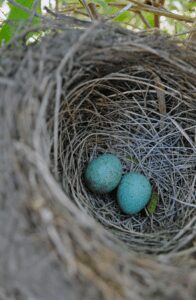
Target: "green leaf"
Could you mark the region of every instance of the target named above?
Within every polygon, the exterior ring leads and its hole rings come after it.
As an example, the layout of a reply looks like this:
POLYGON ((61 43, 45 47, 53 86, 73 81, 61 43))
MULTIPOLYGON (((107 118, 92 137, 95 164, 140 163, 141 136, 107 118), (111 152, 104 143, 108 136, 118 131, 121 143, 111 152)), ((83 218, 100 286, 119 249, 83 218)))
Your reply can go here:
POLYGON ((131 17, 131 13, 128 11, 126 11, 122 13, 118 16, 114 18, 115 21, 120 22, 125 22, 129 21, 131 17))
POLYGON ((154 27, 154 14, 144 12, 143 14, 145 19, 147 20, 151 27, 154 27))
POLYGON ((193 2, 188 2, 187 5, 187 10, 193 11, 192 10, 194 11, 196 4, 193 2))
POLYGON ((0 7, 2 5, 5 0, 0 0, 0 7))
POLYGON ((146 208, 147 208, 148 212, 151 214, 153 214, 156 210, 159 200, 159 198, 158 193, 154 192, 153 192, 150 200, 146 208))
POLYGON ((127 159, 137 164, 138 164, 138 160, 131 156, 128 156, 127 159))
MULTIPOLYGON (((10 11, 6 21, 4 22, 2 27, 0 31, 0 45, 4 42, 6 43, 10 41, 15 35, 21 33, 24 28, 24 27, 29 25, 36 24, 40 22, 39 18, 35 17, 32 18, 32 14, 29 12, 27 12, 22 9, 11 4, 10 5, 10 11)), ((32 10, 34 4, 34 0, 14 0, 19 4, 20 4, 25 7, 32 10)), ((40 1, 37 7, 37 12, 41 14, 41 1, 40 1)))

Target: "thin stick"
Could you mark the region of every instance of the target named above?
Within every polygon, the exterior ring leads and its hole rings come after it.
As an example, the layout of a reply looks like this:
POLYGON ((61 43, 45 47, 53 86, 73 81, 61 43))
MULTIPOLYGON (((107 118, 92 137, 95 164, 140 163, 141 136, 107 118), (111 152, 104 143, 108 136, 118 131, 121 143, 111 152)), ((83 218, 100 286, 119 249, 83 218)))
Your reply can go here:
POLYGON ((138 14, 143 23, 147 26, 146 27, 150 29, 151 27, 150 23, 149 23, 145 17, 143 15, 141 11, 139 11, 138 14))
MULTIPOLYGON (((167 11, 166 9, 162 9, 158 8, 148 5, 143 4, 139 2, 132 0, 127 0, 135 4, 136 5, 129 9, 132 11, 133 11, 137 12, 142 10, 148 12, 150 12, 157 15, 162 16, 163 16, 177 20, 182 21, 193 23, 195 22, 195 18, 180 15, 167 11)), ((109 4, 116 7, 124 7, 124 5, 122 4, 118 4, 114 2, 109 4)))

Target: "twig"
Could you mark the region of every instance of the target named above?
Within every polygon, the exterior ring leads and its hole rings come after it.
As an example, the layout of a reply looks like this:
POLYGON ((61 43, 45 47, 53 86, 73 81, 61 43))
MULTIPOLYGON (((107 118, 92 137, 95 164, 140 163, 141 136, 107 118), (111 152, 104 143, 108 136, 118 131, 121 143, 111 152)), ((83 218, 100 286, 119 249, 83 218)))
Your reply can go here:
MULTIPOLYGON (((133 0, 128 0, 136 5, 129 9, 132 11, 133 11, 137 12, 142 10, 148 12, 150 12, 157 15, 162 16, 163 16, 177 20, 182 21, 193 23, 195 20, 195 18, 179 15, 168 11, 165 9, 161 9, 151 6, 143 4, 133 0)), ((109 5, 117 7, 124 7, 124 5, 123 4, 119 4, 114 2, 115 3, 109 3, 109 5)))
POLYGON ((156 85, 157 97, 158 97, 159 109, 161 115, 165 115, 166 113, 166 105, 165 96, 164 87, 159 76, 156 75, 154 79, 156 85))
POLYGON ((130 8, 134 5, 131 4, 129 4, 124 7, 118 12, 114 15, 113 14, 112 18, 115 18, 119 16, 123 13, 129 10, 130 10, 130 8))
POLYGON ((59 0, 56 0, 55 3, 56 4, 55 7, 56 12, 60 11, 59 10, 59 0))
POLYGON ((185 138, 187 140, 194 150, 195 151, 196 151, 196 147, 195 147, 194 143, 185 131, 177 121, 172 118, 171 119, 172 123, 173 123, 185 138))
POLYGON ((88 6, 90 10, 93 17, 93 19, 97 20, 100 19, 100 15, 98 13, 96 9, 96 7, 95 3, 89 3, 88 6))
POLYGON ((32 21, 35 16, 37 8, 39 4, 40 0, 35 0, 33 4, 33 7, 30 19, 29 20, 31 23, 32 21))
POLYGON ((87 0, 79 0, 82 5, 83 5, 86 10, 88 14, 91 19, 91 20, 95 19, 94 10, 92 12, 92 7, 87 4, 86 1, 87 0))
POLYGON ((142 21, 146 26, 147 28, 151 28, 151 26, 147 20, 143 15, 141 11, 137 11, 139 12, 137 13, 142 21))
POLYGON ((69 24, 74 24, 80 26, 86 26, 91 24, 91 22, 89 21, 77 19, 74 17, 68 16, 64 14, 60 13, 58 13, 54 12, 47 7, 45 6, 44 8, 47 12, 48 13, 57 18, 57 19, 64 20, 69 24))

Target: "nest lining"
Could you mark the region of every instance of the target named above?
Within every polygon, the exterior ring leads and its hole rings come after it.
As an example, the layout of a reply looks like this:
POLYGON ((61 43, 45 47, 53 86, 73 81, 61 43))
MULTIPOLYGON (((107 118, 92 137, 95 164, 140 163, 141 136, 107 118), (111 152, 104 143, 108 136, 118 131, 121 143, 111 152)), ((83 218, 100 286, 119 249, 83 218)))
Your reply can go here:
POLYGON ((80 83, 69 92, 62 104, 60 111, 59 134, 59 158, 62 171, 62 182, 68 184, 69 194, 75 201, 79 207, 87 212, 99 221, 133 249, 139 251, 150 253, 162 252, 169 252, 179 246, 174 237, 193 217, 195 196, 193 188, 195 173, 195 165, 196 157, 194 145, 190 143, 181 131, 180 127, 193 141, 195 124, 193 117, 195 112, 186 99, 190 97, 188 92, 185 97, 185 91, 181 92, 184 86, 178 89, 183 79, 181 75, 176 74, 174 79, 170 80, 173 68, 163 62, 153 68, 145 64, 131 66, 122 68, 122 62, 113 66, 113 72, 109 73, 111 61, 100 68, 98 60, 90 71, 83 70, 85 78, 90 78, 80 83), (150 180, 153 186, 153 190, 159 194, 159 201, 156 211, 153 215, 149 215, 147 211, 133 216, 127 216, 121 212, 116 202, 116 192, 105 195, 97 195, 89 191, 86 186, 83 177, 84 170, 88 162, 102 153, 114 153, 122 160, 124 173, 131 171, 137 171, 146 175, 150 180), (160 96, 164 97, 166 112, 161 113, 160 96), (159 81, 157 86, 157 77, 159 81))

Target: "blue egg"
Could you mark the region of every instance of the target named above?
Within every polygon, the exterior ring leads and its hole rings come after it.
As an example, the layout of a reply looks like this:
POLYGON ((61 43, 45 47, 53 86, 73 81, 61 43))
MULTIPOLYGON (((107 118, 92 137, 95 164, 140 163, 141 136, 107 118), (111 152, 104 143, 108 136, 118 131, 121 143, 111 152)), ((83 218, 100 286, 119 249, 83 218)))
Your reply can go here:
POLYGON ((152 188, 150 183, 148 179, 143 175, 139 173, 134 172, 130 172, 122 177, 122 179, 118 187, 117 194, 117 199, 120 207, 124 213, 129 214, 134 214, 139 212, 146 206, 150 199, 152 191, 152 188))
POLYGON ((109 154, 103 154, 93 160, 89 163, 85 172, 85 180, 89 189, 94 192, 99 193, 106 193, 110 192, 116 188, 120 181, 122 176, 122 166, 120 160, 115 155, 109 154))

